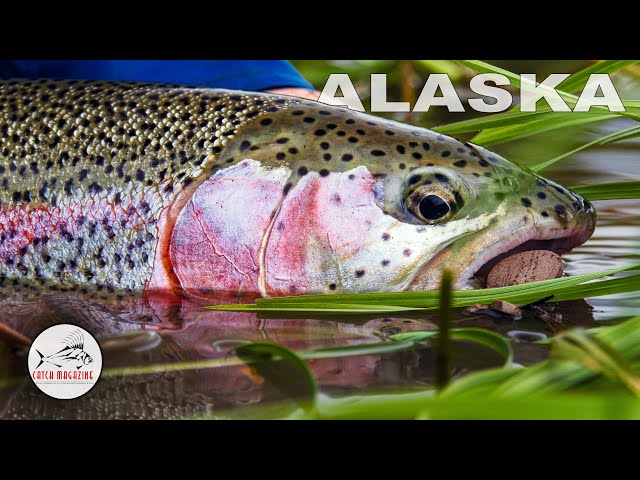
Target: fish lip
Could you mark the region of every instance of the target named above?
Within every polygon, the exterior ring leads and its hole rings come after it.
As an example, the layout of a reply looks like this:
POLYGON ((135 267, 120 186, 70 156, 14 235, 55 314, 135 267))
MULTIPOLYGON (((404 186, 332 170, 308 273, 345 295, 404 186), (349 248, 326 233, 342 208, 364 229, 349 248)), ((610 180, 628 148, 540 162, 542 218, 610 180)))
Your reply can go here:
POLYGON ((591 237, 594 229, 579 224, 570 230, 560 229, 543 229, 533 226, 518 236, 507 237, 504 241, 497 242, 486 248, 465 268, 460 273, 455 284, 455 288, 469 288, 469 281, 480 272, 487 275, 489 270, 500 260, 511 254, 532 250, 548 250, 558 254, 563 254, 584 243, 591 237))

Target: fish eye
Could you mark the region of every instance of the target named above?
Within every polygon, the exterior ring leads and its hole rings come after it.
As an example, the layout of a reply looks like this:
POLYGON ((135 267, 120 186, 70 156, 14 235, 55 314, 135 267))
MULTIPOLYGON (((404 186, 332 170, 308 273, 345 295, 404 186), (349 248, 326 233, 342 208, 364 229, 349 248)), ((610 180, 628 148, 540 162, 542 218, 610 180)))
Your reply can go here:
POLYGON ((440 219, 450 212, 451 208, 443 198, 435 194, 431 194, 426 196, 420 201, 419 208, 420 213, 425 220, 434 221, 440 219))
POLYGON ((420 168, 412 171, 405 181, 404 207, 418 222, 430 224, 441 224, 453 219, 463 207, 465 199, 468 195, 465 185, 455 176, 439 168, 420 168))

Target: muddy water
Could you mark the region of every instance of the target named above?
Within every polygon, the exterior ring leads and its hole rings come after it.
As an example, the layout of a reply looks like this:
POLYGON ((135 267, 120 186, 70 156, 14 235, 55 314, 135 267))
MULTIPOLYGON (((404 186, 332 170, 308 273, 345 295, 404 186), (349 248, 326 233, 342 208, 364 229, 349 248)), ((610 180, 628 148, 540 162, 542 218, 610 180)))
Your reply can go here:
MULTIPOLYGON (((3 305, 0 319, 31 339, 48 325, 61 322, 81 325, 95 335, 102 345, 104 360, 103 376, 93 390, 78 399, 63 401, 50 399, 36 389, 27 375, 25 350, 0 344, 0 418, 179 418, 206 415, 263 402, 278 402, 286 396, 282 391, 260 378, 234 358, 233 347, 249 341, 272 341, 299 350, 382 342, 385 335, 402 331, 435 328, 431 317, 331 318, 263 318, 247 313, 229 313, 205 311, 200 303, 181 298, 127 296, 91 297, 36 293, 31 304, 16 306, 3 305)), ((311 360, 309 365, 323 393, 334 395, 429 387, 434 377, 434 352, 428 345, 411 351, 311 360)), ((545 320, 529 312, 520 320, 459 313, 456 319, 460 326, 479 326, 497 331, 513 339, 516 362, 529 365, 545 357, 545 348, 529 342, 558 329, 577 324, 589 326, 602 322, 612 322, 637 313, 640 306, 640 294, 634 293, 549 305, 551 315, 545 320)), ((637 263, 640 259, 640 206, 638 200, 595 202, 599 215, 597 230, 590 241, 565 256, 567 274, 572 275, 637 263)), ((564 185, 640 179, 637 166, 637 144, 626 142, 581 154, 544 173, 564 185)), ((460 376, 474 370, 501 365, 498 355, 477 345, 457 343, 454 350, 454 376, 460 376)), ((510 151, 522 158, 523 144, 496 150, 509 156, 510 151)), ((237 302, 251 299, 230 299, 237 302)))

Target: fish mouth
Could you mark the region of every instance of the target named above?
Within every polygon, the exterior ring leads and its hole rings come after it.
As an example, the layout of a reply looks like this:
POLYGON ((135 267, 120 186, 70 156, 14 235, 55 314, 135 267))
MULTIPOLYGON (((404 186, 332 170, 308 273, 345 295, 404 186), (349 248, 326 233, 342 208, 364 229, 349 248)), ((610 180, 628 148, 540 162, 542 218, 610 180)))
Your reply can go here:
POLYGON ((519 237, 511 238, 501 242, 497 242, 483 250, 459 275, 456 284, 459 288, 470 287, 469 282, 474 278, 484 285, 488 274, 497 263, 513 255, 527 251, 540 250, 550 251, 559 255, 569 252, 589 239, 592 233, 589 229, 579 228, 567 234, 562 232, 560 236, 555 232, 541 234, 533 229, 519 237))
POLYGON ((560 254, 568 252, 587 241, 591 236, 595 227, 595 221, 577 225, 570 229, 558 228, 544 228, 534 225, 519 228, 510 232, 489 232, 453 243, 423 265, 408 287, 408 291, 418 291, 438 289, 442 270, 450 269, 456 279, 454 287, 458 289, 468 289, 479 288, 479 284, 485 285, 486 277, 493 267, 500 261, 514 254, 534 250, 545 250, 560 254))

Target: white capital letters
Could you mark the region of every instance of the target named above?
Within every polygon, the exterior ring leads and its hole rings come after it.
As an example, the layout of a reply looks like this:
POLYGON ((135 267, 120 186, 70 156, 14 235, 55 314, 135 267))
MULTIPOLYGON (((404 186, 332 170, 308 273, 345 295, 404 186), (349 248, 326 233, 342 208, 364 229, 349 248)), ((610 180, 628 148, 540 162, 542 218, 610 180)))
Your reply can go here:
POLYGON ((504 75, 492 73, 480 74, 473 77, 470 82, 470 87, 474 92, 487 97, 495 98, 497 102, 493 104, 489 104, 483 99, 474 98, 469 100, 469 105, 475 110, 481 112, 492 113, 504 111, 510 107, 512 102, 512 97, 511 93, 504 89, 489 85, 485 85, 487 81, 491 81, 498 85, 510 85, 508 78, 504 75))
POLYGON ((536 102, 544 97, 553 112, 570 112, 571 110, 555 89, 557 85, 570 76, 570 74, 551 74, 542 82, 536 86, 536 74, 523 74, 520 76, 521 84, 521 101, 520 110, 524 112, 536 112, 536 102))
POLYGON ((608 74, 591 74, 574 108, 574 112, 588 112, 591 106, 599 105, 608 107, 611 112, 625 111, 624 105, 620 99, 614 86, 608 74), (600 97, 595 96, 599 87, 604 95, 600 97))
POLYGON ((365 109, 348 75, 349 74, 331 74, 328 79, 318 99, 318 102, 339 106, 343 106, 349 108, 359 111, 365 111, 365 109), (344 95, 341 97, 335 97, 336 94, 339 87, 344 95))
POLYGON ((387 93, 386 91, 387 87, 386 74, 371 74, 371 112, 410 112, 410 102, 387 102, 387 93))
POLYGON ((464 112, 465 110, 449 78, 446 74, 431 74, 428 78, 414 108, 414 111, 423 112, 428 111, 431 106, 446 106, 450 112, 464 112), (439 87, 442 92, 442 97, 436 97, 435 95, 439 87))

